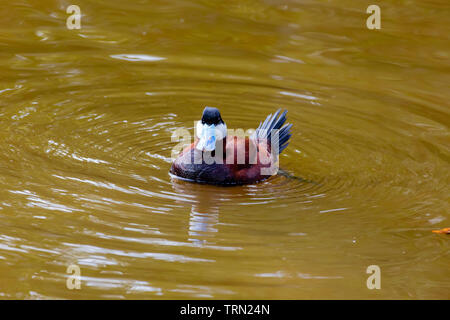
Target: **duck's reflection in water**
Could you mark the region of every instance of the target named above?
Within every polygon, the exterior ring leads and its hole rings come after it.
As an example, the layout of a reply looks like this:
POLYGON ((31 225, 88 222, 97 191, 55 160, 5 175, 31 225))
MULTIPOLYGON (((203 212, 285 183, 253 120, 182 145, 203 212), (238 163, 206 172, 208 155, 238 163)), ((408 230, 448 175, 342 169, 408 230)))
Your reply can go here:
POLYGON ((212 244, 213 238, 218 233, 219 217, 219 210, 221 205, 225 202, 230 200, 233 192, 231 188, 200 184, 183 181, 176 178, 172 178, 172 186, 177 193, 183 195, 191 200, 191 210, 189 218, 189 223, 188 240, 198 245, 212 244))

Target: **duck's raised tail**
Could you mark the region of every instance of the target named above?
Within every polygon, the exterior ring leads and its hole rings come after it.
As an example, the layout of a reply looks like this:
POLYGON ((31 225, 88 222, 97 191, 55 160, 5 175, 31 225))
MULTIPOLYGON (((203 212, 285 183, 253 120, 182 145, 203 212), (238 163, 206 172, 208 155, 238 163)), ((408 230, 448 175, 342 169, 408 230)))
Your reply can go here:
POLYGON ((275 114, 271 114, 266 118, 264 122, 259 125, 254 134, 253 138, 260 140, 266 139, 270 145, 273 130, 279 130, 278 133, 279 142, 278 145, 278 153, 280 153, 288 146, 291 135, 290 130, 293 124, 285 124, 286 120, 286 116, 287 110, 285 110, 280 116, 281 108, 275 114))

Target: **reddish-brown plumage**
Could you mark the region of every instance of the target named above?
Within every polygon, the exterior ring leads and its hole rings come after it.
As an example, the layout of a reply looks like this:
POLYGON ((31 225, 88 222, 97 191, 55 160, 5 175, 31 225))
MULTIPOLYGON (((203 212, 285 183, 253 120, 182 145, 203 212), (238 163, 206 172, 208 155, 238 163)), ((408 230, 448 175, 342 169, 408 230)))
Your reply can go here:
POLYGON ((270 146, 265 141, 259 142, 249 138, 227 137, 223 141, 217 143, 216 151, 210 152, 203 152, 195 148, 198 140, 182 151, 172 165, 170 172, 179 177, 198 182, 214 184, 245 184, 257 182, 265 179, 276 172, 263 174, 262 169, 266 167, 267 171, 276 160, 270 153, 270 146), (218 152, 221 144, 224 151, 220 158, 220 152, 218 152), (208 158, 214 160, 213 163, 208 162, 208 158))
POLYGON ((278 166, 277 162, 279 153, 285 149, 291 136, 290 131, 291 125, 287 124, 283 126, 286 120, 286 111, 280 114, 280 110, 268 116, 259 126, 251 137, 243 138, 232 136, 228 136, 226 127, 217 108, 206 107, 203 112, 202 119, 197 125, 197 134, 198 140, 182 151, 172 165, 170 172, 175 176, 192 181, 205 183, 225 185, 248 184, 264 180, 277 172, 278 166))

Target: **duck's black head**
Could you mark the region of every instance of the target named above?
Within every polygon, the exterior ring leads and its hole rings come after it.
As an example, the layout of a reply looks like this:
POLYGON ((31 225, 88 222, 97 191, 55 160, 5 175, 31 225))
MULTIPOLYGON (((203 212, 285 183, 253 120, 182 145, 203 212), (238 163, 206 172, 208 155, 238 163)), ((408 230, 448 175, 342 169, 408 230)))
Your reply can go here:
POLYGON ((215 150, 216 142, 222 140, 226 137, 227 133, 227 129, 226 125, 222 119, 220 113, 218 109, 213 107, 206 107, 203 112, 201 121, 198 121, 196 126, 197 136, 199 140, 196 146, 197 150, 207 151, 211 151, 215 150))
POLYGON ((220 111, 216 108, 212 107, 205 107, 204 112, 203 110, 202 121, 201 119, 202 124, 205 124, 209 125, 213 124, 216 126, 220 124, 223 124, 224 122, 221 117, 220 111))

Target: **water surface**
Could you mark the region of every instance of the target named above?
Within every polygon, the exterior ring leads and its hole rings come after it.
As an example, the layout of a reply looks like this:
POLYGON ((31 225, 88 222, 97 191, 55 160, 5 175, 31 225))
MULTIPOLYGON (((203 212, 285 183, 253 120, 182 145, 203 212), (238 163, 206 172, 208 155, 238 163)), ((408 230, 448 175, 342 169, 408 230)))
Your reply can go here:
POLYGON ((209 1, 76 1, 83 13, 80 30, 66 29, 68 1, 17 1, 0 4, 0 298, 52 298, 223 299, 396 298, 450 298, 449 237, 430 232, 449 225, 450 140, 449 77, 449 6, 447 1, 382 1, 382 30, 366 29, 368 1, 301 1, 247 0, 219 2, 209 1), (229 128, 254 128, 277 108, 287 108, 289 122, 294 124, 292 141, 279 160, 283 173, 257 185, 223 188, 172 180, 168 173, 171 164, 172 132, 179 127, 192 130, 205 105, 219 107, 229 128), (382 290, 369 290, 366 285, 368 265, 379 265, 382 273, 382 290), (73 263, 81 268, 81 290, 66 289, 67 267, 73 263))

